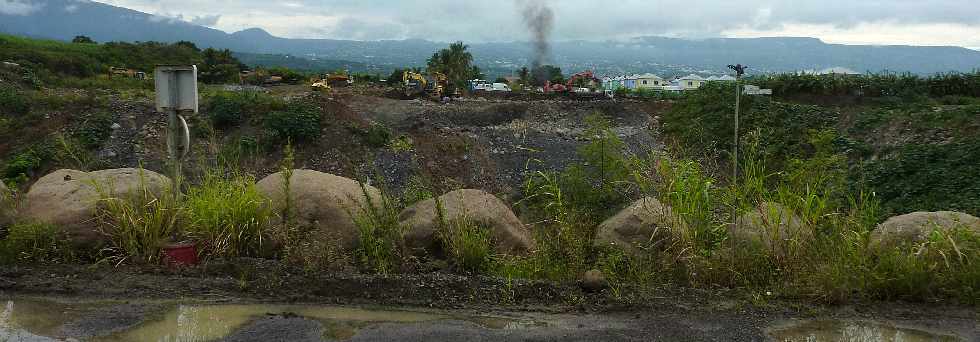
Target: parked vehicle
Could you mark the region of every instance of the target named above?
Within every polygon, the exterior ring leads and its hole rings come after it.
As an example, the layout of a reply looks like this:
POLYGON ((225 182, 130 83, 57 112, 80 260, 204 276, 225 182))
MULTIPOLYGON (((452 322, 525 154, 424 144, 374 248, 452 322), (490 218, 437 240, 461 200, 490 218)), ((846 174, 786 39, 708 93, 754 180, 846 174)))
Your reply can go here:
POLYGON ((505 83, 493 83, 492 86, 491 91, 495 91, 510 92, 512 91, 510 87, 505 83))

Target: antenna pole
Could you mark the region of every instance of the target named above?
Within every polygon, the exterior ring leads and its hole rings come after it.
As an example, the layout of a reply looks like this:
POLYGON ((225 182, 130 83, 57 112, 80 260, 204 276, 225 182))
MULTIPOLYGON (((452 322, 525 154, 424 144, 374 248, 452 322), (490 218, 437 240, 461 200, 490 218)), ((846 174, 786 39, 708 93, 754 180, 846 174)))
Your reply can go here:
POLYGON ((727 66, 736 72, 735 90, 736 92, 735 102, 733 152, 733 175, 731 183, 734 193, 734 197, 732 205, 732 227, 729 238, 731 241, 731 263, 732 277, 731 282, 734 286, 736 273, 735 268, 735 262, 737 255, 737 245, 735 240, 736 232, 738 229, 738 216, 739 194, 738 182, 739 142, 739 123, 741 87, 741 78, 747 67, 740 64, 727 66))

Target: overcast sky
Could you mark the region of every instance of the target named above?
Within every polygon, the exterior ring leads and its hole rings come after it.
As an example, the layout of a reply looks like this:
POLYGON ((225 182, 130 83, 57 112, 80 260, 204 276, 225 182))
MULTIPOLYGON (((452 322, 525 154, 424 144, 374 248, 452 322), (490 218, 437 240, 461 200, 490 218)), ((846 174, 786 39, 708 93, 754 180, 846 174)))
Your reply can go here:
POLYGON ((520 8, 529 2, 547 3, 553 10, 555 21, 553 37, 558 40, 581 39, 617 39, 645 35, 697 38, 709 37, 807 36, 820 38, 831 43, 858 44, 954 45, 980 49, 980 0, 794 0, 790 1, 672 0, 484 0, 298 0, 278 1, 256 0, 103 0, 102 2, 159 15, 174 17, 230 32, 252 27, 260 27, 275 35, 296 38, 324 38, 365 40, 419 38, 442 41, 461 40, 472 42, 529 40, 530 36, 522 22, 520 8))

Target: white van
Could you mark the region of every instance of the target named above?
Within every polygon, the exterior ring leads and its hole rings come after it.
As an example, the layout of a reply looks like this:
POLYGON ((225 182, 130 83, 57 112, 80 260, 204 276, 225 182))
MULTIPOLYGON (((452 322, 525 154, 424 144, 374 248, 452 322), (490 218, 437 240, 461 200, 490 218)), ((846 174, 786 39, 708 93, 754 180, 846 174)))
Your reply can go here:
POLYGON ((493 83, 492 87, 492 91, 496 91, 511 92, 511 88, 505 83, 493 83))

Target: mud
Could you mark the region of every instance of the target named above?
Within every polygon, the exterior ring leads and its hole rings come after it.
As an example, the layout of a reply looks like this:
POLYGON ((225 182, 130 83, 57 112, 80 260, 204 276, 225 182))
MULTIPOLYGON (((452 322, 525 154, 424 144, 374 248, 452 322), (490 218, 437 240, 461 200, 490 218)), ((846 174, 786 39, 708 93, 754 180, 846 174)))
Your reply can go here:
POLYGON ((276 340, 272 336, 289 336, 288 340, 417 341, 437 340, 464 341, 752 341, 802 338, 819 341, 841 335, 838 326, 820 323, 870 324, 872 336, 889 336, 893 328, 902 329, 903 339, 921 332, 960 341, 980 340, 977 308, 921 303, 859 303, 852 306, 825 306, 778 300, 759 304, 740 292, 677 288, 640 290, 625 288, 617 292, 584 293, 575 283, 515 281, 434 273, 385 277, 345 273, 306 275, 273 262, 246 259, 178 271, 156 269, 98 266, 13 267, 0 270, 0 303, 11 307, 0 319, 28 329, 2 332, 12 341, 47 341, 49 337, 100 341, 141 340, 162 334, 202 334, 209 340, 224 339, 230 341, 276 340))

